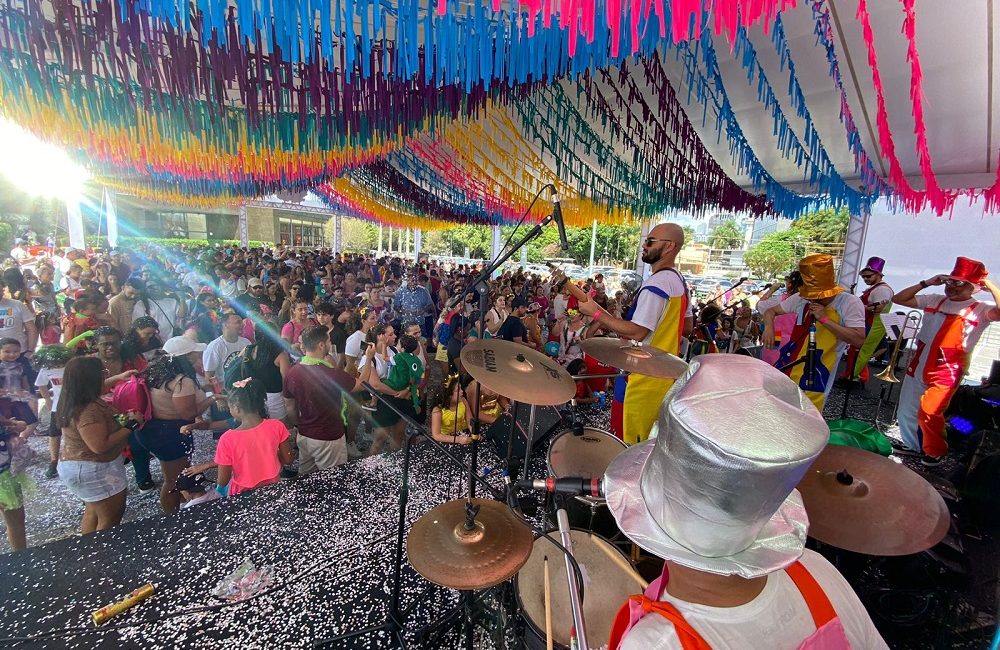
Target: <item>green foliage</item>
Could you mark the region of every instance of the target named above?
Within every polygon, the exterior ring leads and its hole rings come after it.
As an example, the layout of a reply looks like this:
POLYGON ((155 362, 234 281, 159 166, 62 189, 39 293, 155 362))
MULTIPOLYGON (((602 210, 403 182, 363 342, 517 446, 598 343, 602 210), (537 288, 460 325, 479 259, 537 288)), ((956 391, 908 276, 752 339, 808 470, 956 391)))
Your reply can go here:
POLYGON ((744 261, 755 277, 768 278, 783 274, 795 268, 802 257, 812 252, 827 252, 845 242, 850 218, 848 210, 835 211, 831 209, 825 209, 804 216, 793 222, 788 230, 767 235, 744 255, 744 261))
POLYGON ((838 211, 829 208, 812 213, 803 216, 793 222, 791 229, 811 243, 834 244, 844 243, 846 239, 850 216, 846 208, 838 211))
POLYGON ((8 223, 0 223, 0 251, 8 252, 14 247, 14 238, 13 227, 8 223))
POLYGON ((691 226, 683 226, 682 228, 684 235, 685 246, 689 245, 695 242, 697 237, 695 229, 691 226))
POLYGON ((744 241, 744 233, 735 220, 727 220, 721 224, 711 233, 709 241, 712 248, 717 249, 741 249, 744 241))
POLYGON ((795 239, 795 234, 790 230, 769 234, 762 238, 760 242, 744 254, 743 259, 753 276, 759 278, 771 278, 784 273, 794 268, 800 257, 795 239))

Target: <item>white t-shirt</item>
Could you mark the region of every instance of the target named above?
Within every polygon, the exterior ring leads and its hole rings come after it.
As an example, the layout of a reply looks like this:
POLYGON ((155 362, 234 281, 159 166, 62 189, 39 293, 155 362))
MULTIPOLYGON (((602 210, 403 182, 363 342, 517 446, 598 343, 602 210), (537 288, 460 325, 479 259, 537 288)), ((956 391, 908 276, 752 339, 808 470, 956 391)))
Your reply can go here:
POLYGON ((568 296, 560 293, 556 295, 553 301, 553 314, 555 319, 562 318, 566 311, 568 303, 568 296))
MULTIPOLYGON (((157 322, 161 339, 165 340, 173 336, 173 332, 177 318, 176 317, 178 305, 177 301, 172 298, 159 298, 157 299, 149 298, 149 315, 157 322)), ((132 317, 134 322, 134 320, 147 315, 143 301, 139 299, 134 305, 132 317)))
POLYGON ((0 301, 0 338, 14 338, 20 342, 22 352, 27 351, 27 336, 24 323, 34 320, 22 302, 4 298, 0 301))
MULTIPOLYGON (((663 593, 660 599, 671 603, 714 650, 742 650, 765 647, 769 650, 794 650, 816 630, 808 608, 798 589, 785 571, 768 574, 766 586, 756 598, 742 606, 721 608, 685 602, 663 593)), ((842 622, 851 647, 860 650, 880 650, 888 647, 874 626, 866 610, 848 583, 830 563, 814 551, 806 550, 800 560, 822 588, 842 622)), ((651 613, 641 619, 622 641, 621 650, 674 650, 682 647, 672 624, 659 614, 651 613)))
MULTIPOLYGON (((837 300, 833 303, 841 314, 843 319, 840 325, 851 328, 865 328, 865 316, 864 305, 859 297, 847 293, 843 293, 837 296, 837 300)), ((804 299, 798 294, 794 294, 778 304, 784 313, 798 313, 799 308, 810 301, 804 299)))
POLYGON ((871 292, 868 297, 869 304, 882 303, 891 302, 895 293, 889 285, 882 283, 871 290, 871 292))
POLYGON ((51 400, 50 408, 53 413, 56 411, 62 388, 62 380, 64 372, 64 368, 41 368, 34 383, 36 387, 43 387, 51 385, 50 390, 52 399, 51 400))
POLYGON ((367 334, 359 330, 352 334, 346 339, 344 356, 353 357, 357 360, 360 361, 362 354, 363 343, 367 334))
MULTIPOLYGON (((387 352, 387 359, 383 359, 378 353, 373 357, 375 361, 375 369, 376 373, 380 379, 385 379, 388 375, 391 368, 394 362, 395 351, 390 348, 387 352)), ((358 368, 361 370, 365 367, 368 358, 366 354, 359 358, 358 368)))
POLYGON ((243 350, 251 344, 246 338, 240 337, 233 343, 229 343, 221 336, 209 343, 203 353, 203 367, 205 371, 214 373, 217 378, 221 379, 223 372, 223 365, 226 359, 233 353, 243 350))
MULTIPOLYGON (((975 302, 980 302, 971 313, 971 320, 979 322, 975 327, 970 322, 965 326, 966 349, 970 351, 975 347, 990 322, 988 318, 988 312, 993 309, 994 304, 973 300, 959 301, 945 300, 946 296, 939 294, 922 294, 915 297, 918 308, 923 309, 930 307, 938 308, 939 314, 958 314, 975 302)), ((929 319, 925 314, 924 323, 917 337, 927 345, 932 344, 938 330, 939 323, 932 326, 927 326, 935 320, 929 319)))
MULTIPOLYGON (((650 331, 642 342, 648 344, 666 310, 667 302, 653 291, 640 289, 637 305, 630 321, 644 327, 650 331)), ((648 277, 641 287, 655 287, 663 291, 667 296, 676 297, 685 295, 685 286, 680 276, 672 270, 662 270, 648 277)), ((684 318, 693 317, 693 305, 689 303, 689 309, 684 318)))

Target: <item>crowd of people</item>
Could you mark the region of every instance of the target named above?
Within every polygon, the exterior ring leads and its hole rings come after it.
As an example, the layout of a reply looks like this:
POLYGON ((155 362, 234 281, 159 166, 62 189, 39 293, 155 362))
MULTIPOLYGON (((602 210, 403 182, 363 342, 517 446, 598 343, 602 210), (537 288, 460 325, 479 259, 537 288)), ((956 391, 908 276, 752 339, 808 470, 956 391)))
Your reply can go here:
MULTIPOLYGON (((368 255, 335 255, 328 251, 145 248, 135 251, 57 251, 31 259, 22 249, 7 266, 0 281, 0 413, 4 434, 0 451, 0 500, 12 549, 25 547, 24 506, 28 436, 47 435, 49 454, 46 478, 60 480, 86 505, 80 528, 85 533, 117 525, 122 519, 129 485, 124 465, 131 464, 138 492, 158 491, 164 512, 209 500, 205 494, 234 493, 400 447, 406 424, 397 411, 427 426, 436 440, 460 444, 470 443, 473 413, 469 396, 480 395, 480 420, 487 425, 511 405, 505 397, 473 383, 461 365, 461 348, 470 338, 495 337, 530 346, 566 364, 583 360, 584 321, 576 298, 544 278, 513 269, 492 279, 482 320, 475 292, 462 296, 480 268, 368 255), (218 442, 213 463, 191 466, 194 430, 212 430, 218 442), (156 486, 150 466, 158 462, 163 481, 156 486), (218 492, 206 487, 214 471, 218 492)), ((600 275, 582 284, 582 290, 609 312, 620 315, 628 299, 623 290, 610 295, 600 275)), ((580 402, 596 401, 588 383, 580 402)))

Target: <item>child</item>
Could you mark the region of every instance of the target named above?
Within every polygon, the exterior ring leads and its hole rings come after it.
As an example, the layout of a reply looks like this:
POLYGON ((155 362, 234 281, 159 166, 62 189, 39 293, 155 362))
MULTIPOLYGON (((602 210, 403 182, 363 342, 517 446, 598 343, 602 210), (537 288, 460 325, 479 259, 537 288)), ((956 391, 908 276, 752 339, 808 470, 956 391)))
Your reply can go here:
POLYGON ((219 499, 221 496, 217 490, 213 489, 208 489, 208 479, 202 471, 192 475, 183 475, 179 476, 172 492, 179 492, 185 501, 181 506, 182 509, 205 503, 219 499))
POLYGON ((25 422, 28 426, 27 431, 22 435, 27 438, 33 431, 38 420, 28 402, 31 397, 29 379, 31 369, 26 359, 21 356, 21 343, 15 338, 1 338, 0 343, 0 416, 25 422))
POLYGON ((218 469, 218 483, 220 490, 231 496, 259 486, 278 482, 282 465, 292 464, 294 457, 288 430, 280 420, 265 419, 265 393, 260 382, 250 378, 234 383, 227 399, 232 416, 240 421, 240 425, 224 433, 218 443, 215 459, 218 469))
POLYGON ((414 336, 404 335, 399 338, 399 342, 402 352, 398 352, 393 358, 393 363, 383 383, 390 388, 397 391, 409 389, 415 413, 420 414, 420 406, 419 385, 423 376, 424 369, 422 361, 414 354, 420 343, 414 336))
POLYGON ((62 345, 47 345, 42 347, 35 353, 34 358, 40 367, 35 383, 43 399, 47 402, 51 415, 49 428, 45 435, 49 438, 48 444, 50 456, 49 466, 45 474, 46 478, 55 478, 57 474, 57 464, 59 455, 61 436, 61 429, 57 424, 57 420, 55 416, 61 389, 64 366, 74 354, 70 349, 62 345))
POLYGON ((0 417, 0 507, 5 523, 9 545, 15 551, 26 548, 24 501, 24 492, 28 490, 32 484, 27 475, 22 472, 15 472, 11 465, 17 447, 27 443, 24 439, 25 423, 0 417))
POLYGON ((96 317, 100 299, 90 294, 85 293, 76 298, 72 305, 73 312, 64 320, 63 329, 63 340, 66 344, 71 340, 86 332, 96 330, 100 325, 96 317))

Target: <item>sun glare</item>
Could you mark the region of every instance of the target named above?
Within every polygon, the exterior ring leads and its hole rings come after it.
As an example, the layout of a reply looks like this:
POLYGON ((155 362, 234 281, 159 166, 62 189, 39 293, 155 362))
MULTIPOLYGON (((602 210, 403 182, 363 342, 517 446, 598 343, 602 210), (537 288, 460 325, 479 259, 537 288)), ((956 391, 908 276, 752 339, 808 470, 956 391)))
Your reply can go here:
POLYGON ((0 173, 19 189, 29 194, 56 198, 66 201, 78 201, 85 182, 90 177, 86 170, 72 160, 64 150, 42 141, 13 122, 0 118, 0 146, 6 155, 0 156, 0 173))

